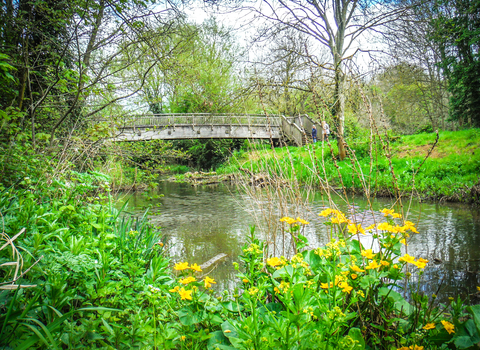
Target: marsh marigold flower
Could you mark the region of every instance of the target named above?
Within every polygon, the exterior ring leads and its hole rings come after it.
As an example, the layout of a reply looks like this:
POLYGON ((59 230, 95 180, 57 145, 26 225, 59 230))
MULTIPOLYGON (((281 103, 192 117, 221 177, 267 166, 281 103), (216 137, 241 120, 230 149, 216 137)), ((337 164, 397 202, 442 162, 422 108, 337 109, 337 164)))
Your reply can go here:
POLYGON ((360 233, 365 234, 365 230, 362 228, 361 224, 355 225, 356 224, 352 224, 348 225, 348 232, 352 234, 355 234, 360 233))
POLYGON ((177 263, 174 268, 175 270, 180 271, 181 271, 185 270, 189 268, 188 263, 189 262, 185 262, 181 263, 177 263))
POLYGON ((405 256, 399 258, 399 261, 402 262, 412 263, 413 264, 415 259, 414 257, 407 254, 403 255, 405 256))
POLYGON ((192 300, 192 296, 191 295, 193 291, 191 290, 186 290, 183 288, 181 288, 178 292, 181 298, 181 300, 192 300))
POLYGON ((285 222, 290 225, 291 225, 297 222, 298 221, 293 218, 289 217, 282 217, 280 220, 280 222, 285 222))
POLYGON ((353 288, 354 287, 349 286, 347 282, 340 282, 339 285, 340 288, 342 288, 342 291, 346 293, 350 294, 350 293, 353 288))
POLYGON ((333 287, 333 282, 330 282, 330 284, 328 283, 321 283, 320 285, 322 289, 327 289, 333 287))
POLYGON ((395 212, 394 211, 393 209, 387 209, 385 208, 379 211, 384 214, 385 217, 389 215, 391 215, 395 212))
POLYGON ((180 283, 185 285, 191 283, 189 282, 193 282, 197 280, 195 279, 197 278, 190 276, 183 279, 180 279, 179 281, 180 283))
POLYGON ((455 326, 451 323, 447 321, 443 320, 441 322, 444 327, 449 334, 455 333, 455 329, 454 331, 455 326))
POLYGON ((359 268, 357 265, 353 264, 350 266, 353 271, 358 272, 365 272, 365 270, 359 268))
POLYGON ((211 288, 211 284, 216 284, 216 283, 214 279, 207 276, 204 280, 204 285, 206 289, 211 288))
POLYGON ((191 265, 190 268, 195 271, 197 272, 201 272, 202 270, 200 266, 195 263, 196 264, 191 265))
POLYGON ((363 250, 361 254, 363 256, 367 258, 368 259, 372 259, 374 258, 376 254, 373 254, 372 250, 370 249, 366 250, 363 250))
POLYGON ((267 264, 271 266, 272 267, 274 267, 282 264, 282 262, 280 258, 276 257, 272 257, 272 258, 267 259, 267 264))
POLYGON ((422 259, 424 258, 420 258, 415 262, 413 262, 414 265, 421 269, 425 268, 427 263, 428 263, 428 260, 422 259))
POLYGON ((298 217, 297 217, 296 221, 304 225, 308 225, 309 223, 309 222, 298 217))
POLYGON ((435 323, 427 323, 423 328, 424 330, 428 330, 436 328, 435 327, 435 323))
POLYGON ((378 224, 377 229, 381 231, 387 231, 393 233, 397 233, 397 231, 394 226, 393 226, 386 222, 378 224))
POLYGON ((380 265, 374 260, 370 262, 368 266, 364 267, 367 269, 375 269, 381 266, 382 265, 380 265))
POLYGON ((177 286, 174 288, 169 290, 170 293, 174 293, 178 292, 178 291, 180 287, 178 286, 177 286))
POLYGON ((326 209, 321 212, 320 212, 319 216, 321 216, 325 217, 333 213, 334 211, 330 208, 328 208, 326 209))
POLYGON ((351 274, 351 276, 349 276, 353 279, 351 280, 355 280, 358 276, 357 274, 351 274))

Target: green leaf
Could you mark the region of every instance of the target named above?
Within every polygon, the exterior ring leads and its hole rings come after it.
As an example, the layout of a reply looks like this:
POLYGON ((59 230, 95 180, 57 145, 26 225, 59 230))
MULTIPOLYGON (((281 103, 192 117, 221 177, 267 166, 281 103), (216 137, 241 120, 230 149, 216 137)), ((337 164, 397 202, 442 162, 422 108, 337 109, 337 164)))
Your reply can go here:
POLYGON ((214 350, 217 348, 221 348, 218 346, 223 345, 228 347, 220 349, 235 349, 231 347, 230 348, 230 343, 227 337, 224 336, 223 331, 219 330, 211 333, 210 334, 211 336, 207 343, 207 349, 210 350, 214 350))
POLYGON ((365 349, 365 341, 359 328, 351 328, 349 331, 348 335, 355 341, 358 342, 355 346, 355 350, 365 349))
POLYGON ((193 312, 190 308, 186 307, 177 312, 177 314, 181 323, 186 326, 192 325, 200 322, 205 318, 198 312, 193 312))
POLYGON ((239 312, 243 310, 243 306, 236 302, 228 301, 229 302, 224 302, 220 304, 227 310, 231 312, 239 312))
POLYGON ((466 308, 466 311, 470 313, 471 314, 476 327, 478 333, 480 334, 480 305, 473 305, 475 306, 470 306, 466 308))

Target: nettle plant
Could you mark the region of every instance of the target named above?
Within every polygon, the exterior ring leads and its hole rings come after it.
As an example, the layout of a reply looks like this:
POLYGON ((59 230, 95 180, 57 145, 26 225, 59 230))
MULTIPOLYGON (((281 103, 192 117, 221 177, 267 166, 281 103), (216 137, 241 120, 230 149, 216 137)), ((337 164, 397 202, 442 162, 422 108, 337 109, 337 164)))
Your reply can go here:
MULTIPOLYGON (((231 300, 222 300, 211 307, 220 317, 215 319, 222 330, 215 331, 208 341, 208 348, 213 349, 379 349, 412 349, 475 348, 480 338, 480 306, 465 308, 460 299, 448 305, 434 306, 433 298, 418 294, 412 294, 410 303, 400 293, 402 289, 398 282, 410 277, 412 273, 421 274, 429 261, 402 253, 402 245, 406 245, 410 234, 418 232, 413 223, 404 220, 400 226, 401 215, 389 209, 381 210, 387 221, 364 228, 350 221, 345 214, 333 209, 326 209, 320 213, 331 230, 332 239, 325 247, 312 250, 307 249, 308 242, 301 234, 303 226, 309 224, 305 220, 285 217, 280 220, 287 225, 287 230, 297 244, 295 255, 289 259, 282 257, 264 257, 264 244, 257 239, 253 227, 240 259, 243 266, 236 265, 242 284, 243 293, 236 293, 231 300), (379 242, 379 248, 375 252, 362 246, 358 236, 369 232, 379 242)), ((197 305, 206 293, 201 291, 200 296, 192 300, 192 305, 197 305)), ((182 291, 179 286, 170 291, 182 296, 182 291)), ((179 282, 188 285, 184 276, 179 282)), ((193 287, 193 295, 200 289, 193 287)))

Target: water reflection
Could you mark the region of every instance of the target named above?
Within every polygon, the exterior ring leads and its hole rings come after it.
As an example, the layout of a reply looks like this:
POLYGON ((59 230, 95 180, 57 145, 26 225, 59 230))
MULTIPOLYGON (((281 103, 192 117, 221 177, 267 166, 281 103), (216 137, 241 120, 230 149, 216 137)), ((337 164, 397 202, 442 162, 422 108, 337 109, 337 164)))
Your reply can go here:
MULTIPOLYGON (((248 196, 239 192, 233 187, 224 185, 192 187, 188 184, 161 182, 156 194, 163 194, 163 197, 155 198, 155 193, 142 194, 138 193, 128 196, 130 208, 138 212, 151 205, 150 218, 153 223, 162 227, 162 231, 168 238, 168 246, 173 262, 185 261, 201 264, 221 253, 225 253, 229 256, 208 274, 217 280, 217 290, 233 289, 236 285, 235 271, 232 266, 233 261, 237 261, 250 226, 259 222, 255 218, 256 210, 248 196)), ((414 202, 410 206, 408 220, 415 222, 420 234, 412 235, 409 242, 408 253, 413 256, 426 258, 430 261, 422 277, 421 291, 438 294, 440 299, 458 295, 464 296, 476 292, 476 286, 480 285, 480 212, 468 206, 448 204, 444 205, 414 202)), ((306 227, 305 234, 309 240, 311 247, 317 247, 327 242, 328 238, 327 228, 318 214, 326 204, 320 196, 313 200, 304 214, 304 218, 312 223, 306 227)), ((362 210, 369 205, 363 198, 355 198, 354 206, 339 208, 346 212, 355 212, 356 217, 366 225, 374 221, 382 221, 381 214, 372 216, 371 212, 362 210)), ((392 205, 390 200, 381 198, 370 203, 375 211, 392 205)))

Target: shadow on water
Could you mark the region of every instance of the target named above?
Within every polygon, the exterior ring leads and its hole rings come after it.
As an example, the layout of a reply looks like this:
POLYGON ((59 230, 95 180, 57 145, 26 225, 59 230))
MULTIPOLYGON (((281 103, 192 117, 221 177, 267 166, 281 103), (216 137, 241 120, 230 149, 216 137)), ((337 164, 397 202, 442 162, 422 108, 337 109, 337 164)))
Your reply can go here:
MULTIPOLYGON (((255 224, 251 200, 235 188, 224 184, 192 187, 188 184, 161 182, 155 193, 135 193, 122 198, 129 201, 129 208, 138 213, 143 212, 150 205, 150 219, 153 224, 161 226, 162 232, 167 238, 169 252, 173 262, 185 261, 201 264, 221 253, 229 255, 212 270, 207 273, 217 281, 217 290, 233 290, 237 284, 232 262, 237 261, 250 226, 255 224), (162 193, 162 197, 154 196, 162 193)), ((411 235, 407 249, 408 254, 430 260, 421 278, 420 290, 424 292, 438 294, 440 301, 452 296, 472 294, 480 284, 480 210, 464 205, 456 204, 437 204, 412 202, 407 219, 415 223, 419 233, 411 235)), ((311 217, 303 217, 312 223, 306 227, 305 233, 312 248, 325 244, 328 239, 327 229, 322 219, 317 215, 325 206, 320 198, 315 198, 308 211, 311 217)), ((356 215, 368 214, 360 220, 364 222, 364 226, 373 221, 371 212, 361 211, 369 206, 363 198, 355 198, 355 209, 356 215)), ((388 199, 379 198, 372 202, 373 209, 390 208, 392 202, 388 199)), ((344 212, 348 212, 349 208, 339 206, 344 212)), ((374 215, 376 220, 382 220, 381 216, 374 215)))

